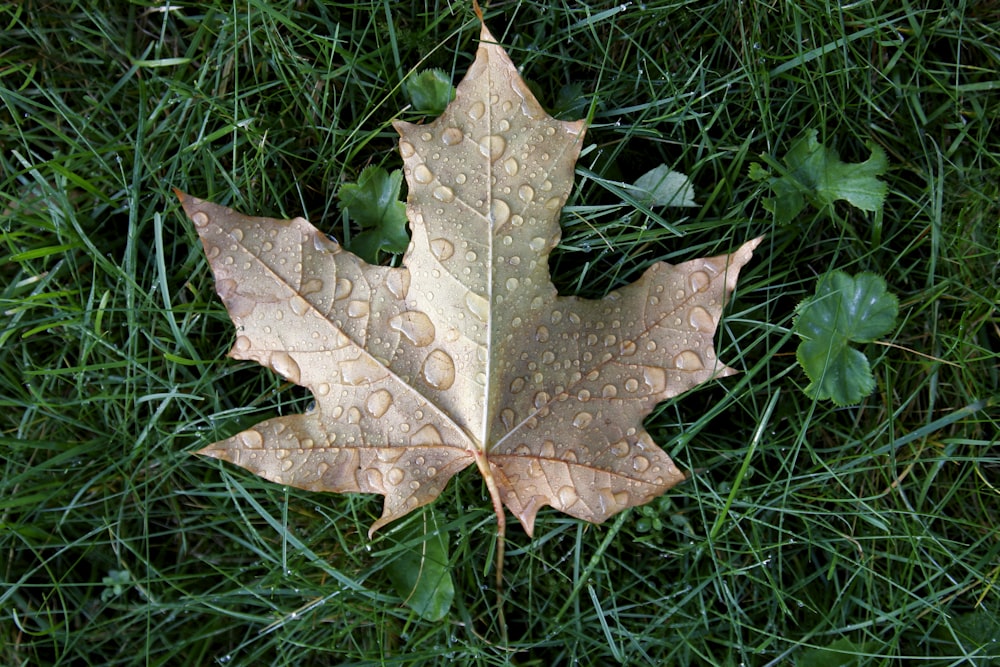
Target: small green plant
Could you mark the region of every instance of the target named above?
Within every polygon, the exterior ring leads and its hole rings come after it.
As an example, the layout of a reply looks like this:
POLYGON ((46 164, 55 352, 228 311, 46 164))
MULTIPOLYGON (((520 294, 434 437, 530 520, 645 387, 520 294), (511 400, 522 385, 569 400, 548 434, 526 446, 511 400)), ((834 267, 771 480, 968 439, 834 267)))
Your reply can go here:
POLYGON ((455 592, 449 564, 449 537, 437 512, 433 508, 425 507, 419 520, 409 522, 392 536, 403 546, 403 551, 388 563, 386 570, 397 593, 409 607, 425 620, 436 621, 443 619, 449 613, 455 592))
POLYGON ((811 649, 801 654, 795 661, 796 667, 857 667, 863 664, 867 664, 866 655, 871 652, 877 650, 877 645, 873 642, 868 642, 861 644, 856 643, 849 638, 843 637, 825 646, 811 649))
POLYGON ((446 73, 439 69, 433 69, 425 70, 413 77, 407 78, 403 83, 403 90, 414 111, 430 115, 439 115, 455 97, 455 89, 446 73))
POLYGON ((101 599, 106 602, 123 594, 127 588, 132 584, 130 574, 127 570, 115 570, 113 569, 108 571, 108 576, 102 577, 102 582, 106 587, 101 594, 101 599))
POLYGON ((962 655, 976 656, 968 663, 984 667, 1000 665, 1000 616, 989 608, 983 607, 975 611, 963 614, 952 619, 949 630, 941 628, 935 633, 938 639, 947 644, 955 644, 955 651, 960 651, 962 655))
POLYGON ((820 277, 815 295, 799 303, 793 331, 803 339, 797 350, 797 358, 811 382, 804 391, 813 399, 831 399, 838 405, 855 404, 874 390, 875 384, 867 357, 862 352, 850 347, 850 343, 871 342, 893 328, 898 312, 898 302, 895 296, 887 292, 885 281, 877 275, 866 272, 853 277, 838 269, 820 277))
POLYGON ((405 251, 409 241, 405 206, 400 200, 402 173, 399 169, 389 172, 378 166, 369 166, 362 171, 356 184, 344 184, 337 195, 341 209, 362 229, 361 233, 351 239, 347 245, 350 250, 370 263, 378 263, 380 251, 396 255, 405 251))
POLYGON ((697 207, 694 197, 694 187, 690 180, 685 174, 671 170, 667 165, 661 164, 638 178, 632 188, 644 203, 654 206, 697 207))
POLYGON ((835 200, 844 200, 863 211, 874 212, 882 209, 888 186, 876 177, 885 173, 888 165, 885 153, 880 147, 872 145, 870 157, 863 163, 843 163, 835 150, 827 148, 817 140, 817 130, 809 130, 792 145, 784 159, 785 167, 763 154, 760 158, 769 165, 773 172, 756 163, 750 164, 749 177, 757 181, 766 181, 775 196, 764 200, 764 207, 774 215, 775 223, 788 224, 809 204, 827 213, 835 200))

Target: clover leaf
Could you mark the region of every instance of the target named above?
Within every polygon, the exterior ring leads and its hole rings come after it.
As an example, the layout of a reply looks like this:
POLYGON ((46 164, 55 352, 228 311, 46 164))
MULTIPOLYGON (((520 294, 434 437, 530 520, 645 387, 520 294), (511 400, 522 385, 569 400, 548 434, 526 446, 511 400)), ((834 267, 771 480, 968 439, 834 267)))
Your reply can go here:
POLYGON ((879 275, 863 273, 853 277, 838 269, 820 277, 815 295, 798 304, 793 331, 803 339, 797 350, 797 359, 811 381, 804 391, 811 397, 817 399, 831 399, 838 405, 855 404, 874 390, 875 384, 867 357, 862 352, 850 347, 850 343, 871 342, 893 328, 898 312, 898 302, 895 296, 887 292, 885 282, 879 275))
POLYGON ((456 91, 450 79, 444 71, 435 68, 422 71, 415 76, 405 79, 403 83, 403 90, 413 109, 419 112, 434 115, 441 114, 445 108, 455 97, 456 91))
POLYGON ((350 250, 370 263, 377 263, 379 251, 398 254, 404 252, 409 242, 409 236, 406 229, 407 221, 405 205, 399 199, 402 177, 400 169, 389 173, 379 166, 369 166, 362 171, 356 184, 344 184, 337 195, 341 210, 346 212, 359 226, 363 231, 352 239, 348 245, 350 250))
POLYGON ((784 159, 786 167, 774 164, 766 155, 761 158, 772 165, 779 174, 775 175, 758 163, 751 164, 749 174, 751 179, 761 181, 766 179, 775 196, 764 200, 763 206, 773 214, 777 224, 789 224, 809 203, 825 212, 835 200, 844 200, 863 211, 876 212, 883 206, 888 186, 876 177, 886 172, 888 163, 885 153, 879 146, 870 145, 871 156, 863 163, 843 163, 835 150, 827 148, 817 140, 817 130, 809 130, 793 144, 784 159))

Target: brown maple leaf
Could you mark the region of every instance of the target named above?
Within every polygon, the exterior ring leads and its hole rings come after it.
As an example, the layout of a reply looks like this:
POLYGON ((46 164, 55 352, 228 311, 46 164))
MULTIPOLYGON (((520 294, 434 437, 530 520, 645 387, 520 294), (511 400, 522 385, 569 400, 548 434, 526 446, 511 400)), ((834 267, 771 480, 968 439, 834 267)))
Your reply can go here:
POLYGON ((396 122, 409 190, 407 209, 413 236, 400 268, 369 265, 331 241, 303 218, 284 220, 251 217, 178 193, 202 240, 221 296, 238 331, 230 357, 254 360, 313 392, 316 406, 305 414, 273 418, 202 450, 201 454, 231 461, 273 481, 315 491, 385 494, 384 512, 369 533, 437 497, 452 476, 475 462, 488 487, 503 535, 505 505, 531 536, 537 512, 546 505, 593 523, 656 497, 686 477, 643 429, 641 421, 657 403, 709 379, 736 372, 718 361, 712 343, 722 308, 759 239, 748 242, 731 255, 651 266, 638 281, 597 300, 558 296, 548 274, 548 254, 560 239, 559 213, 569 194, 584 132, 584 121, 562 122, 546 114, 484 24, 476 59, 444 114, 427 126, 396 122))

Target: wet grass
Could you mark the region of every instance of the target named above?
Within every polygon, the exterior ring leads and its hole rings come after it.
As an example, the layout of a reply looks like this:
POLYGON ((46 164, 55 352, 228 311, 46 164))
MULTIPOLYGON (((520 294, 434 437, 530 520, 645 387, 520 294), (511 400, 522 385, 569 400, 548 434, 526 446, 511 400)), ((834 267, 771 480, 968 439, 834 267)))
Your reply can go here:
POLYGON ((748 238, 766 234, 719 331, 720 358, 744 372, 660 405, 645 423, 659 443, 694 477, 659 500, 595 527, 547 510, 539 516, 534 540, 512 530, 506 560, 508 643, 502 643, 493 605, 493 516, 482 482, 471 470, 452 481, 436 505, 451 534, 451 570, 457 591, 452 611, 443 622, 420 621, 393 592, 385 569, 402 550, 391 528, 369 543, 366 529, 381 510, 379 497, 319 495, 271 484, 239 469, 194 458, 190 452, 266 417, 303 411, 311 397, 259 366, 224 358, 234 336, 195 234, 170 191, 172 186, 253 214, 304 216, 337 237, 351 234, 334 194, 368 164, 400 167, 391 120, 414 120, 399 85, 418 68, 440 67, 458 79, 472 60, 478 32, 474 13, 462 3, 398 2, 91 3, 26 2, 0 7, 0 291, 0 452, 0 662, 11 665, 334 664, 834 664, 833 653, 861 664, 989 664, 999 632, 1000 454, 997 447, 1000 172, 1000 9, 993 3, 860 2, 838 9, 826 2, 492 3, 486 20, 547 107, 564 118, 587 117, 591 125, 552 269, 560 291, 594 297, 635 278, 649 264, 729 251, 748 238), (900 299, 900 321, 882 343, 862 346, 874 365, 878 389, 860 405, 843 408, 807 399, 790 329, 796 303, 813 292, 817 276, 833 268, 877 272, 900 299), (762 153, 778 160, 807 128, 849 162, 863 161, 874 143, 889 155, 888 199, 877 216, 839 205, 832 219, 810 209, 791 225, 775 227, 761 200, 771 194, 747 172, 762 153), (699 208, 636 208, 613 188, 663 162, 691 176, 699 208))

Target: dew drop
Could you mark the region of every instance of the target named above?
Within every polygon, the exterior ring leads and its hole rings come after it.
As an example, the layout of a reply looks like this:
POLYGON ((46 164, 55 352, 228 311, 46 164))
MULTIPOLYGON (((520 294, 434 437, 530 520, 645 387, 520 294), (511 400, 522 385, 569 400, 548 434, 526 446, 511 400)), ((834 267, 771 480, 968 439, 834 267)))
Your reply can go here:
POLYGON ((425 313, 418 311, 406 311, 390 318, 389 325, 391 329, 401 332, 410 342, 419 347, 427 346, 434 340, 436 332, 432 321, 425 313))
POLYGON ((703 271, 694 271, 688 278, 688 284, 691 290, 695 292, 702 291, 707 288, 711 280, 708 274, 703 271))
POLYGON ((540 409, 549 403, 551 399, 550 395, 544 391, 540 391, 535 394, 533 399, 533 403, 536 409, 540 409))
POLYGON ((334 294, 334 299, 339 300, 348 297, 351 293, 353 289, 353 285, 352 281, 346 278, 337 278, 334 294))
POLYGON ((400 459, 406 451, 398 447, 387 447, 385 448, 379 448, 375 450, 376 458, 381 462, 388 463, 392 463, 400 459))
POLYGON ((485 323, 489 315, 489 304, 486 299, 473 291, 469 291, 466 295, 465 302, 470 313, 478 320, 485 323))
POLYGON ((282 462, 281 467, 281 472, 287 472, 292 469, 294 465, 294 461, 290 459, 287 459, 282 462))
POLYGON ((494 199, 491 204, 490 209, 490 214, 494 228, 505 224, 509 221, 511 212, 509 205, 501 199, 494 199))
POLYGON ((512 430, 516 423, 516 413, 511 408, 506 408, 501 411, 499 416, 501 422, 508 431, 512 430))
POLYGON ((440 261, 448 260, 454 253, 454 245, 448 240, 443 238, 439 238, 430 241, 430 247, 432 254, 440 261))
POLYGON ((441 185, 434 189, 432 193, 434 198, 446 203, 454 200, 455 194, 453 190, 449 187, 441 185))
POLYGON ((530 203, 534 198, 535 193, 533 188, 530 185, 524 184, 518 188, 518 195, 521 200, 526 203, 530 203))
POLYGON ((410 272, 404 269, 394 269, 388 274, 385 284, 394 297, 401 299, 405 298, 408 292, 410 281, 410 272))
POLYGON ((443 439, 439 431, 433 425, 427 424, 415 432, 410 438, 409 444, 412 446, 420 446, 439 445, 443 443, 443 439))
POLYGON ((462 185, 466 183, 467 179, 467 175, 463 173, 459 173, 455 175, 455 181, 458 185, 462 185))
POLYGON ((658 367, 646 367, 643 372, 645 382, 650 388, 651 393, 656 394, 663 392, 666 388, 667 379, 665 370, 658 367))
POLYGON ((588 412, 579 412, 574 418, 572 424, 576 429, 585 429, 593 420, 593 415, 588 412))
POLYGON ((401 483, 405 477, 405 472, 400 468, 394 467, 387 472, 385 477, 387 482, 391 485, 397 485, 401 483))
POLYGON ((542 444, 539 454, 541 458, 555 458, 555 446, 553 440, 545 440, 542 444))
POLYGON ((263 437, 261 433, 255 430, 249 430, 239 433, 239 439, 245 447, 253 449, 260 449, 263 445, 263 437))
POLYGON ((506 281, 505 285, 508 290, 512 292, 518 289, 519 285, 519 280, 516 278, 510 278, 506 281))
POLYGON ((637 379, 633 378, 630 378, 625 381, 624 386, 625 390, 630 393, 634 393, 638 389, 639 383, 637 379))
POLYGON ((576 503, 579 498, 577 491, 572 486, 562 486, 557 493, 559 501, 563 508, 567 508, 576 503))
POLYGON ((582 402, 590 401, 591 397, 591 392, 586 389, 580 389, 577 394, 577 399, 582 402))
POLYGON ((316 395, 323 397, 328 395, 331 388, 329 383, 324 382, 317 385, 315 391, 316 395))
POLYGON ((621 343, 621 347, 620 352, 621 356, 631 356, 635 354, 637 347, 634 341, 626 340, 621 343))
POLYGON ((368 316, 370 312, 370 304, 368 301, 358 300, 353 300, 349 302, 347 312, 348 316, 354 318, 359 318, 368 316))
POLYGON ((542 237, 533 237, 529 242, 529 246, 532 250, 537 252, 542 250, 546 244, 546 240, 542 237))
POLYGON ((347 422, 350 424, 359 424, 362 416, 359 408, 353 406, 348 409, 347 414, 347 422))
POLYGON ((281 351, 276 351, 271 353, 269 363, 271 368, 289 380, 295 383, 299 383, 301 379, 301 372, 297 363, 287 352, 281 351))
POLYGON ((517 377, 511 381, 509 389, 512 394, 520 393, 524 389, 525 383, 525 379, 522 377, 517 377))
POLYGON ((385 375, 385 369, 374 360, 367 356, 361 356, 357 358, 341 362, 339 366, 343 383, 352 386, 358 386, 368 384, 385 375))
POLYGON ((387 412, 393 401, 392 395, 386 390, 381 389, 372 393, 368 398, 365 405, 367 412, 376 419, 381 417, 387 412))
POLYGON ((449 127, 442 132, 441 139, 442 143, 449 146, 457 145, 463 140, 464 134, 461 129, 454 127, 449 127))
POLYGON ((649 460, 646 456, 640 455, 635 455, 632 460, 632 466, 635 471, 641 473, 645 471, 649 468, 650 464, 649 460))
POLYGON ((617 458, 624 458, 629 454, 630 446, 626 440, 620 440, 610 445, 610 450, 613 456, 617 458))
POLYGON ((691 326, 698 331, 708 333, 712 333, 715 328, 715 323, 713 318, 709 312, 704 308, 700 306, 695 306, 689 312, 688 319, 691 326))
POLYGON ((468 112, 469 117, 474 120, 478 120, 482 118, 485 114, 486 110, 485 105, 482 101, 476 101, 469 107, 468 112))
POLYGON ((415 154, 415 148, 411 142, 402 139, 399 143, 399 148, 400 154, 404 159, 410 157, 415 154))
POLYGON ((479 146, 480 151, 483 156, 488 157, 490 161, 494 161, 501 157, 506 148, 506 140, 501 135, 490 135, 485 137, 480 141, 479 146))
POLYGON ((515 176, 519 172, 520 165, 516 158, 511 157, 504 161, 503 167, 506 173, 511 176, 515 176))
POLYGON ((247 336, 241 335, 237 337, 237 338, 234 344, 234 350, 241 352, 246 352, 251 348, 252 344, 251 340, 247 336))
POLYGON ((542 325, 536 329, 535 336, 535 340, 540 343, 548 342, 550 335, 549 329, 546 326, 542 325))
POLYGON ((700 356, 694 350, 685 350, 674 357, 673 362, 675 367, 680 370, 686 370, 691 371, 704 369, 704 365, 700 356))
POLYGON ((290 299, 289 304, 292 311, 299 316, 303 316, 309 309, 309 304, 303 297, 296 295, 290 299))
POLYGON ((440 349, 436 349, 428 355, 423 364, 421 372, 425 381, 432 387, 439 390, 446 390, 454 384, 456 370, 454 362, 450 355, 440 349))
POLYGON ((197 227, 203 227, 208 224, 209 218, 207 214, 201 211, 197 211, 192 216, 192 220, 197 227))
POLYGON ((299 291, 301 295, 305 295, 319 292, 323 289, 324 285, 323 281, 316 278, 312 278, 303 282, 299 291))
POLYGON ((413 173, 414 180, 418 183, 423 184, 428 184, 434 179, 434 175, 426 165, 422 164, 414 168, 413 173))
POLYGON ((616 386, 612 384, 606 384, 602 389, 602 394, 601 394, 603 398, 613 398, 617 396, 618 391, 616 386))
POLYGON ((374 489, 380 489, 384 488, 383 476, 379 470, 375 468, 370 468, 365 471, 368 485, 374 489))

